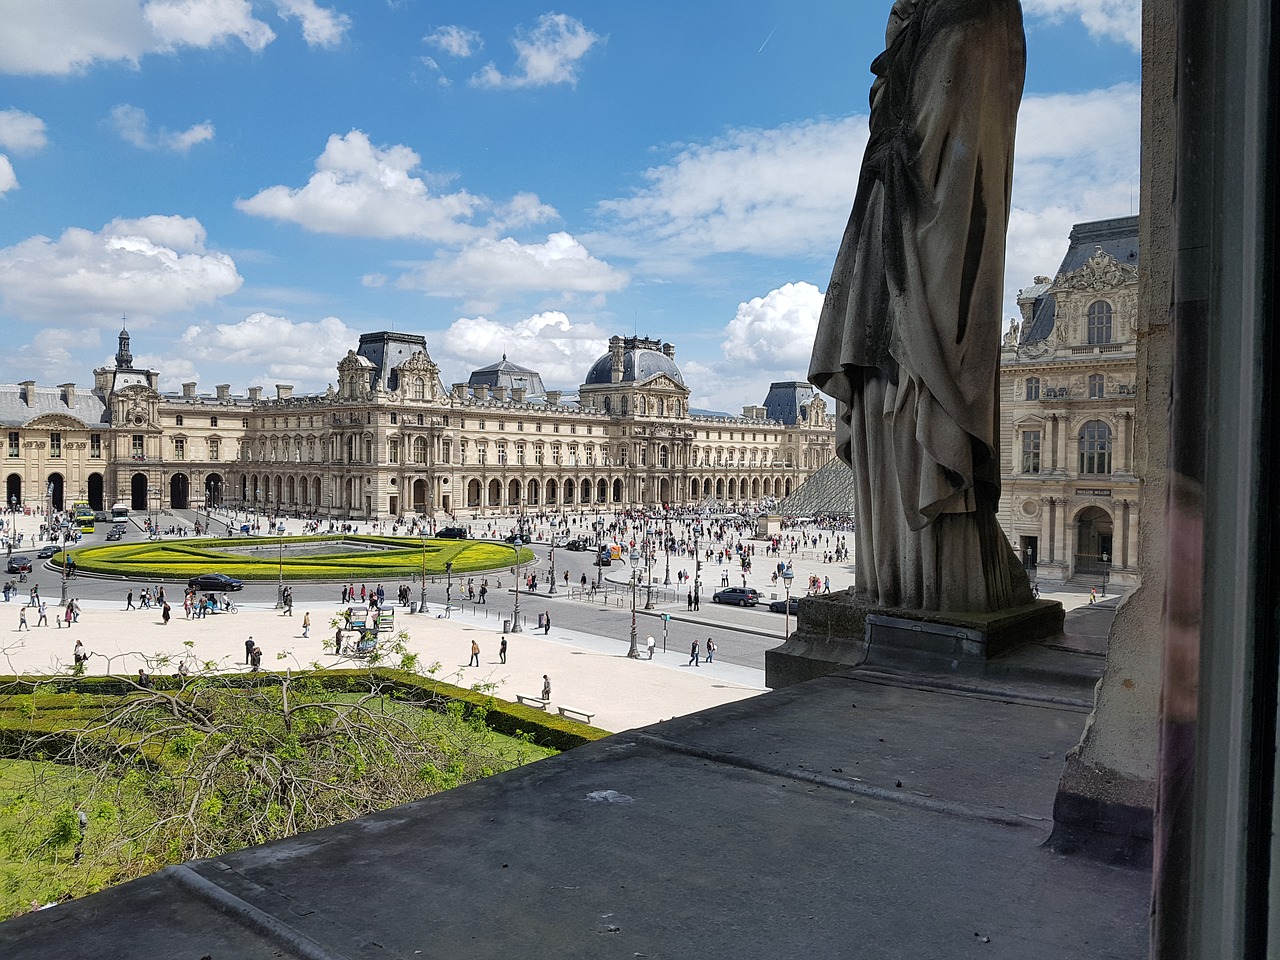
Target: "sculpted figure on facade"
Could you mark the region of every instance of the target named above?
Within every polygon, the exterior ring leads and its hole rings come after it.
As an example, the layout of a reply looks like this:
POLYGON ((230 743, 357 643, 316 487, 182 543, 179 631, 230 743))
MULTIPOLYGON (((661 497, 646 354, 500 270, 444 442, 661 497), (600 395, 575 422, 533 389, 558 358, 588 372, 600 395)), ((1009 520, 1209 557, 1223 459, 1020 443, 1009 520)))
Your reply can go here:
POLYGON ((809 372, 810 382, 839 401, 836 451, 856 473, 856 593, 865 602, 883 606, 943 611, 986 611, 1031 602, 1029 583, 999 526, 998 387, 1001 305, 1015 127, 1025 72, 1025 40, 1018 0, 897 0, 890 13, 885 50, 872 64, 870 133, 852 212, 826 293, 809 372))

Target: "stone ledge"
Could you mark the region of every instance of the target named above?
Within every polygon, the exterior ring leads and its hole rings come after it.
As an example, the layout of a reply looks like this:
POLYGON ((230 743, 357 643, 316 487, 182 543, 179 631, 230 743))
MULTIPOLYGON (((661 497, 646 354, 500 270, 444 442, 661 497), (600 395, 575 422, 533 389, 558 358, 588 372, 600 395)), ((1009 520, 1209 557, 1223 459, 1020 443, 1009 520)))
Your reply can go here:
POLYGON ((1108 863, 1147 868, 1152 864, 1155 792, 1154 782, 1133 777, 1083 762, 1073 750, 1068 756, 1054 801, 1053 811, 1054 827, 1046 846, 1055 852, 1066 855, 1077 854, 1108 863))
POLYGON ((766 684, 773 689, 866 665, 874 665, 927 673, 985 673, 987 662, 1028 642, 1061 635, 1065 614, 1060 602, 1040 599, 1030 604, 990 613, 946 613, 875 607, 860 602, 850 590, 826 596, 801 598, 797 615, 797 630, 781 646, 765 652, 766 684))

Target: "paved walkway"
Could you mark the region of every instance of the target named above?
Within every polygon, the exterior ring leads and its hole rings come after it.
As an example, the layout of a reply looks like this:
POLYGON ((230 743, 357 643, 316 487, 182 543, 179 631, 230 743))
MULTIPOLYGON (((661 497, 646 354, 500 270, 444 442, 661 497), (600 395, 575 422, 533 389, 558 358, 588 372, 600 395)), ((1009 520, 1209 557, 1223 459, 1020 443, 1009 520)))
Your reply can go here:
MULTIPOLYGON (((641 620, 638 639, 642 655, 646 634, 657 634, 659 646, 653 662, 628 660, 629 640, 554 627, 547 636, 540 630, 508 635, 507 664, 497 658, 502 624, 496 605, 493 618, 478 617, 471 608, 446 618, 442 606, 432 605, 424 616, 396 607, 396 625, 407 632, 407 647, 427 664, 439 664, 436 675, 452 684, 483 687, 510 701, 518 694, 538 694, 544 673, 552 679, 552 706, 568 705, 595 713, 595 724, 616 733, 758 694, 764 690, 764 670, 727 663, 688 665, 688 650, 661 651, 661 633, 651 618, 641 620), (467 667, 473 638, 481 646, 480 668, 467 667)), ((183 616, 180 588, 170 590, 173 621, 165 627, 157 610, 124 611, 119 602, 83 600, 81 621, 68 629, 55 627, 57 586, 44 577, 51 626, 37 628, 34 608, 26 610, 31 630, 18 632, 19 600, 0 605, 0 650, 8 673, 66 672, 77 637, 94 653, 87 666, 88 673, 135 673, 139 667, 164 673, 175 671, 177 659, 186 657, 194 668, 209 664, 216 670, 245 670, 244 642, 250 635, 263 651, 263 669, 351 666, 361 663, 332 655, 333 617, 343 608, 337 603, 298 604, 291 619, 269 605, 243 604, 239 614, 221 614, 190 621, 183 616), (301 637, 302 616, 309 610, 313 621, 309 639, 301 637)), ((833 590, 852 583, 852 564, 824 563, 814 550, 789 556, 795 575, 793 594, 802 593, 810 575, 831 578, 833 590)), ((758 552, 749 582, 769 596, 783 596, 783 589, 768 582, 776 561, 758 552)), ((702 564, 706 604, 730 565, 702 564)), ((1043 591, 1070 610, 1088 602, 1088 591, 1043 591)), ((629 584, 630 567, 615 563, 605 574, 614 585, 629 584)), ((536 604, 579 602, 562 590, 554 598, 540 592, 536 604)), ((18 527, 32 537, 39 526, 39 517, 20 517, 18 527)), ((759 627, 733 625, 734 629, 771 635, 778 631, 762 620, 759 627)), ((699 618, 679 603, 666 608, 678 619, 699 618)), ((284 520, 288 534, 301 533, 302 521, 284 520)), ((498 521, 501 530, 510 529, 515 518, 498 521)), ((693 566, 686 556, 672 568, 693 566)))

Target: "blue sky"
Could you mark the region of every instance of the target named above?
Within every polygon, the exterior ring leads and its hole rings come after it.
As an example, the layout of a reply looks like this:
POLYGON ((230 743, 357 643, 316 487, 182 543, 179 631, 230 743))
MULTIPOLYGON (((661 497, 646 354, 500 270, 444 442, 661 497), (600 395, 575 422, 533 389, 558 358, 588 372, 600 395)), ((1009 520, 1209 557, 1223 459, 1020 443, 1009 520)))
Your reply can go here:
MULTIPOLYGON (((292 383, 300 390, 322 390, 361 332, 390 329, 422 333, 447 385, 505 354, 541 371, 548 386, 574 390, 611 335, 637 333, 674 342, 696 406, 733 411, 763 399, 769 380, 804 378, 817 313, 848 213, 865 136, 869 65, 882 47, 888 0, 608 0, 556 4, 338 0, 0 0, 0 334, 0 381, 83 382, 113 354, 121 317, 127 315, 136 360, 159 370, 164 387, 292 383)), ((1057 269, 1072 222, 1136 213, 1138 173, 1139 0, 1025 0, 1029 73, 1019 124, 1004 317, 1018 289, 1057 269)))

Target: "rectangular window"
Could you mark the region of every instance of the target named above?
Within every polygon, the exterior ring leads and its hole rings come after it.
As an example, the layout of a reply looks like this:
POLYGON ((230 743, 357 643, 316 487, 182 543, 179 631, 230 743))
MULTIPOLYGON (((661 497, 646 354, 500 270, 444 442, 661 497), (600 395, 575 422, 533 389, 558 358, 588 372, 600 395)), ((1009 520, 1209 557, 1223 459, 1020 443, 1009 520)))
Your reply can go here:
POLYGON ((61 434, 57 432, 50 433, 50 458, 62 458, 62 441, 61 434))
POLYGON ((535 464, 540 465, 544 464, 544 448, 542 444, 537 444, 535 447, 535 464))
POLYGON ((217 461, 220 457, 220 440, 216 438, 212 438, 208 441, 209 445, 209 459, 217 461))
POLYGON ((1022 432, 1022 472, 1029 474, 1039 474, 1041 459, 1041 430, 1028 430, 1022 432))
POLYGON ((466 464, 467 462, 468 445, 466 440, 460 440, 459 445, 460 458, 459 461, 460 464, 466 464))
POLYGON ((90 434, 90 458, 101 458, 102 454, 101 443, 101 434, 95 433, 90 434))
POLYGON ((390 412, 390 423, 394 425, 398 423, 398 414, 395 412, 390 412))
POLYGON ((180 460, 186 460, 185 452, 186 454, 185 439, 181 438, 176 438, 174 441, 174 449, 175 459, 180 460))
POLYGON ((20 456, 20 433, 12 431, 8 433, 8 457, 15 458, 20 456))
POLYGON ((558 443, 552 445, 551 449, 552 455, 552 463, 558 466, 561 462, 561 447, 558 443))
POLYGON ((400 459, 399 444, 397 440, 393 439, 388 441, 388 459, 391 464, 398 464, 400 459))
POLYGON ((525 459, 526 453, 524 443, 518 443, 515 445, 516 455, 516 463, 519 465, 525 465, 526 461, 525 459))
POLYGON ((498 442, 496 445, 496 454, 498 463, 504 465, 507 463, 507 448, 505 442, 498 442))
POLYGON ((443 463, 451 463, 451 441, 447 440, 443 440, 441 448, 441 458, 443 463))

